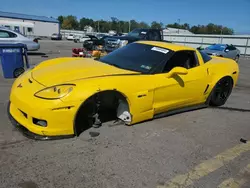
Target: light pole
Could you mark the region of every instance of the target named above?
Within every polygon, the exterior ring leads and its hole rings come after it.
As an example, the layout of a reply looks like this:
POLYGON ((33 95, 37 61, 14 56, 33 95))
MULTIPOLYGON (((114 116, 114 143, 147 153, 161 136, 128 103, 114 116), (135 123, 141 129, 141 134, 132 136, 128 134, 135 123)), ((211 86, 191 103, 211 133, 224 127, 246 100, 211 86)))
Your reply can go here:
POLYGON ((180 19, 178 19, 178 24, 179 24, 178 29, 178 33, 179 35, 180 23, 180 19))
POLYGON ((100 32, 99 29, 99 19, 98 22, 98 34, 100 32))
POLYGON ((131 26, 130 23, 131 25, 130 21, 129 19, 129 32, 130 32, 130 28, 131 26))

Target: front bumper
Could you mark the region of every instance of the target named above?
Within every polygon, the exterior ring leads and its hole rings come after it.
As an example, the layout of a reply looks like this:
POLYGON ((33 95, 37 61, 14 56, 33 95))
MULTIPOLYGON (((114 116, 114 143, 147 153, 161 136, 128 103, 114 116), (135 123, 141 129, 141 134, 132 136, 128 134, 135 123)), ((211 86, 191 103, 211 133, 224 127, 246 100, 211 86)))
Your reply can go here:
POLYGON ((14 127, 18 129, 23 135, 29 138, 37 140, 51 140, 60 139, 71 138, 75 136, 76 135, 67 135, 53 136, 49 136, 41 135, 34 133, 30 131, 25 127, 22 125, 17 121, 16 121, 10 113, 10 102, 8 103, 7 112, 8 116, 10 121, 14 127))
POLYGON ((36 51, 40 49, 40 44, 38 43, 33 42, 35 43, 29 44, 27 45, 28 51, 36 51))
POLYGON ((47 139, 51 138, 64 137, 69 137, 74 135, 74 119, 78 109, 80 105, 78 101, 74 102, 64 102, 61 100, 51 100, 41 99, 34 96, 34 93, 44 88, 44 86, 35 81, 31 76, 30 72, 26 72, 18 78, 15 81, 12 87, 10 95, 10 103, 8 109, 8 113, 13 121, 12 122, 15 126, 21 128, 22 132, 31 135, 36 135, 36 138, 44 137, 47 139), (37 121, 46 121, 47 126, 41 126, 37 121))

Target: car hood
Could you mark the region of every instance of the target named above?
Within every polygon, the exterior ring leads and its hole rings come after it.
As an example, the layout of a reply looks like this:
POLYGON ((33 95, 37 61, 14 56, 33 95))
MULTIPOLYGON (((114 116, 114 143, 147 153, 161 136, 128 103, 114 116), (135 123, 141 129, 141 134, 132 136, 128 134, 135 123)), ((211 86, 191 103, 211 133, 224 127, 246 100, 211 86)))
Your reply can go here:
POLYGON ((205 49, 201 51, 208 54, 212 54, 215 53, 221 55, 219 54, 223 54, 223 51, 213 50, 205 49))
POLYGON ((140 73, 127 70, 118 68, 95 60, 90 58, 57 58, 57 59, 45 61, 40 64, 33 69, 32 74, 32 78, 43 85, 48 86, 72 82, 76 80, 83 79, 88 79, 100 77, 119 75, 123 75, 140 74, 140 73))

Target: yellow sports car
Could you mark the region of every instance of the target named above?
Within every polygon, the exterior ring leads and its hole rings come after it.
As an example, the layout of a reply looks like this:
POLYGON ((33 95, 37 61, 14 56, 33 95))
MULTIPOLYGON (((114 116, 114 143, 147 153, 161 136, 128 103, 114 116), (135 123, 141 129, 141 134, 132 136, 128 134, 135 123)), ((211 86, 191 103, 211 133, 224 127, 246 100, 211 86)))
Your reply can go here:
POLYGON ((174 113, 202 107, 210 105, 216 106, 220 106, 225 103, 229 96, 238 79, 239 71, 238 65, 234 60, 217 57, 211 57, 193 48, 164 42, 142 41, 138 41, 130 44, 98 59, 65 57, 48 60, 41 63, 32 69, 27 71, 22 75, 16 79, 12 87, 8 109, 9 116, 14 125, 18 127, 25 135, 38 139, 49 139, 74 136, 79 134, 91 126, 98 127, 104 122, 113 120, 122 122, 127 125, 131 125, 140 122, 174 113))

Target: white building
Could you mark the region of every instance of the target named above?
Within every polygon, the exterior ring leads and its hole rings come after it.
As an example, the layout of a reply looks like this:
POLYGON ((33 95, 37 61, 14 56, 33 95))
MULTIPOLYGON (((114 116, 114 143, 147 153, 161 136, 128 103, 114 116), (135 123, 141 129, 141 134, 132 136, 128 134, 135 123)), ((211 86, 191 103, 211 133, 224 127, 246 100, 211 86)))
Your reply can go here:
POLYGON ((53 18, 49 18, 44 16, 38 16, 30 15, 15 13, 4 12, 0 11, 0 26, 9 28, 10 29, 17 31, 25 35, 30 36, 28 35, 35 36, 46 37, 50 36, 54 33, 60 33, 60 25, 58 20, 53 18))
POLYGON ((94 28, 90 26, 86 26, 85 25, 84 30, 86 33, 90 33, 94 32, 94 28))
POLYGON ((179 29, 167 27, 167 28, 163 30, 163 33, 166 34, 193 34, 193 33, 187 30, 183 29, 179 29))

